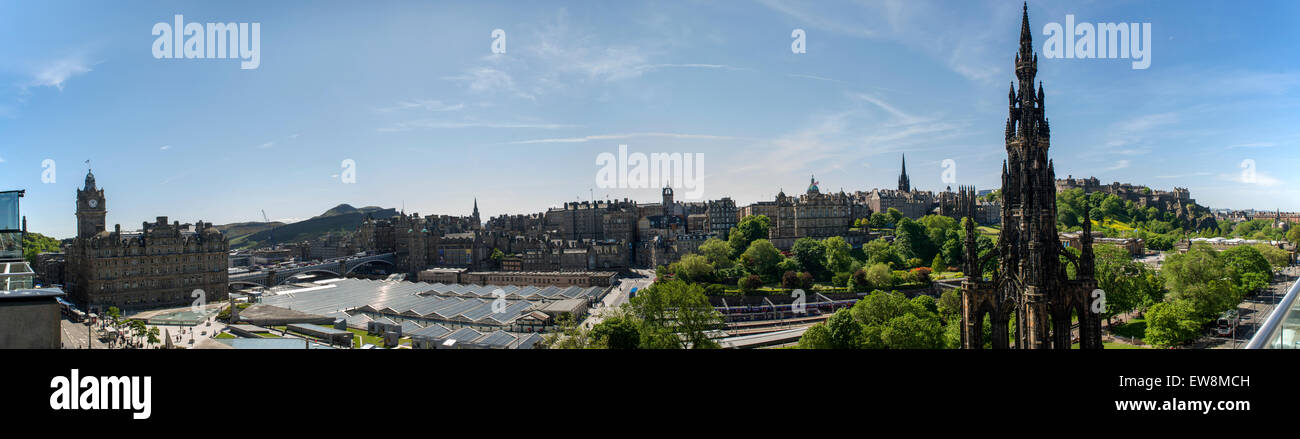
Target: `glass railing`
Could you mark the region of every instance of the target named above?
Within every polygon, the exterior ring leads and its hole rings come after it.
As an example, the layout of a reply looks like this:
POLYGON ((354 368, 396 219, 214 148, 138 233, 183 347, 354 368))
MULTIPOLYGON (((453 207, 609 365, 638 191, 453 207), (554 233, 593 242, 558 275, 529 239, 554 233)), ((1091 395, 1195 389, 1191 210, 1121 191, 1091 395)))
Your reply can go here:
POLYGON ((1300 293, 1300 278, 1292 285, 1284 297, 1247 345, 1245 349, 1300 349, 1300 301, 1296 300, 1300 293))
POLYGON ((11 291, 25 289, 32 289, 34 286, 35 274, 26 262, 2 262, 0 265, 0 291, 11 291))

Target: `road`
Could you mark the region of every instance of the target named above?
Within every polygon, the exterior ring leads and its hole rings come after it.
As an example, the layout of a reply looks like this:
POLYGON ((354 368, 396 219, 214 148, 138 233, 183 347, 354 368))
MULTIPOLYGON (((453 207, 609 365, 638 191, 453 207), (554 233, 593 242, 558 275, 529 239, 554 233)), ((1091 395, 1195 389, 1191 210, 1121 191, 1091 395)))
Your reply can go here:
POLYGON ((616 310, 629 301, 631 288, 635 288, 639 291, 651 285, 655 279, 654 270, 642 269, 634 269, 634 273, 646 277, 623 278, 619 279, 617 284, 595 307, 590 310, 588 318, 582 322, 583 328, 590 329, 603 320, 605 312, 616 310))
POLYGON ((1240 315, 1240 322, 1235 335, 1226 337, 1214 335, 1205 336, 1195 342, 1196 347, 1215 349, 1229 349, 1242 348, 1253 337, 1255 332, 1271 314, 1276 305, 1284 296, 1287 290, 1295 281, 1300 274, 1300 266, 1288 266, 1281 271, 1281 276, 1277 276, 1266 290, 1246 298, 1237 308, 1240 315))
POLYGON ((60 319, 61 333, 61 342, 64 349, 85 349, 89 343, 93 349, 105 349, 109 347, 98 339, 100 335, 98 325, 91 331, 85 323, 74 323, 65 317, 60 319))

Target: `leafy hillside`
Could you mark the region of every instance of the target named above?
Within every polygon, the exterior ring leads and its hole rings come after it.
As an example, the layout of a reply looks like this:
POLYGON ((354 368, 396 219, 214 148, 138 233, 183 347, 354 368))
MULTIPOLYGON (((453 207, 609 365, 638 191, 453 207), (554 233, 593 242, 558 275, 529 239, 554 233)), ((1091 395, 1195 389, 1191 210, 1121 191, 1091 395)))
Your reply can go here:
POLYGON ((28 232, 23 237, 23 247, 24 259, 30 263, 34 263, 37 254, 45 252, 57 252, 62 251, 60 241, 42 234, 33 232, 28 232))
POLYGON ((398 214, 396 210, 370 206, 358 209, 346 204, 341 204, 313 218, 288 224, 255 222, 239 223, 217 226, 230 240, 231 248, 252 248, 269 246, 273 236, 275 243, 313 241, 329 233, 349 233, 355 231, 367 214, 379 219, 392 217, 398 214))

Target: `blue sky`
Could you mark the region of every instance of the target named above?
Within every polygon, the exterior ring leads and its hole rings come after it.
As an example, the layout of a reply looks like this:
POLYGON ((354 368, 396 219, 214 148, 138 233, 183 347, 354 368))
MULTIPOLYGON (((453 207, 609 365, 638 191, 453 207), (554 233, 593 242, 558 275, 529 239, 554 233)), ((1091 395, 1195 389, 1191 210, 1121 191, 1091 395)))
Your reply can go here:
MULTIPOLYGON (((626 143, 630 151, 704 154, 703 198, 730 196, 745 204, 803 190, 814 173, 823 191, 895 186, 900 153, 906 153, 912 183, 924 190, 942 190, 941 161, 953 159, 958 184, 992 188, 999 184, 1006 96, 1019 34, 1019 1, 432 2, 21 2, 0 0, 0 189, 27 189, 23 207, 31 230, 65 238, 75 233, 74 199, 89 160, 108 199, 108 222, 130 228, 157 216, 222 223, 261 220, 260 210, 281 221, 309 218, 339 203, 401 207, 423 214, 468 214, 476 196, 483 215, 537 212, 566 201, 609 197, 656 201, 658 189, 596 188, 596 157, 626 143), (237 60, 154 59, 152 26, 178 14, 188 22, 260 22, 260 68, 242 71, 237 60), (343 159, 356 161, 356 184, 346 184, 338 177, 343 159), (805 30, 807 53, 791 53, 791 31, 805 30), (506 54, 491 53, 493 29, 506 30, 506 54), (41 162, 55 159, 57 180, 43 184, 41 162)), ((1189 187, 1197 201, 1212 207, 1300 210, 1296 147, 1300 142, 1297 2, 1205 3, 1117 1, 1030 3, 1057 173, 1150 185, 1155 188, 1189 187), (1044 59, 1044 24, 1064 22, 1068 13, 1078 22, 1147 22, 1152 26, 1151 68, 1137 71, 1121 59, 1044 59), (1255 183, 1243 182, 1241 162, 1256 161, 1255 183)))

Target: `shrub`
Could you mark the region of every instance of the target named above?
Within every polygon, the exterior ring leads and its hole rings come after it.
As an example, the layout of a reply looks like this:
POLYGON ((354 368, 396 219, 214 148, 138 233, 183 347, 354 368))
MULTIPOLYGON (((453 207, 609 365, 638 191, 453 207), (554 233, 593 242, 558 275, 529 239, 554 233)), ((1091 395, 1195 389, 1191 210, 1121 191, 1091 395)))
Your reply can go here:
POLYGON ((792 271, 785 271, 782 277, 782 287, 790 289, 800 288, 800 284, 799 275, 792 271))
POLYGON ((813 275, 809 272, 805 271, 798 275, 798 280, 799 288, 810 291, 812 289, 815 280, 813 275))
POLYGON ((741 279, 739 283, 739 287, 743 293, 751 293, 761 287, 764 284, 759 276, 751 274, 741 279))
POLYGON ((928 284, 930 281, 931 269, 927 267, 919 267, 912 270, 912 272, 915 278, 915 281, 928 284))

